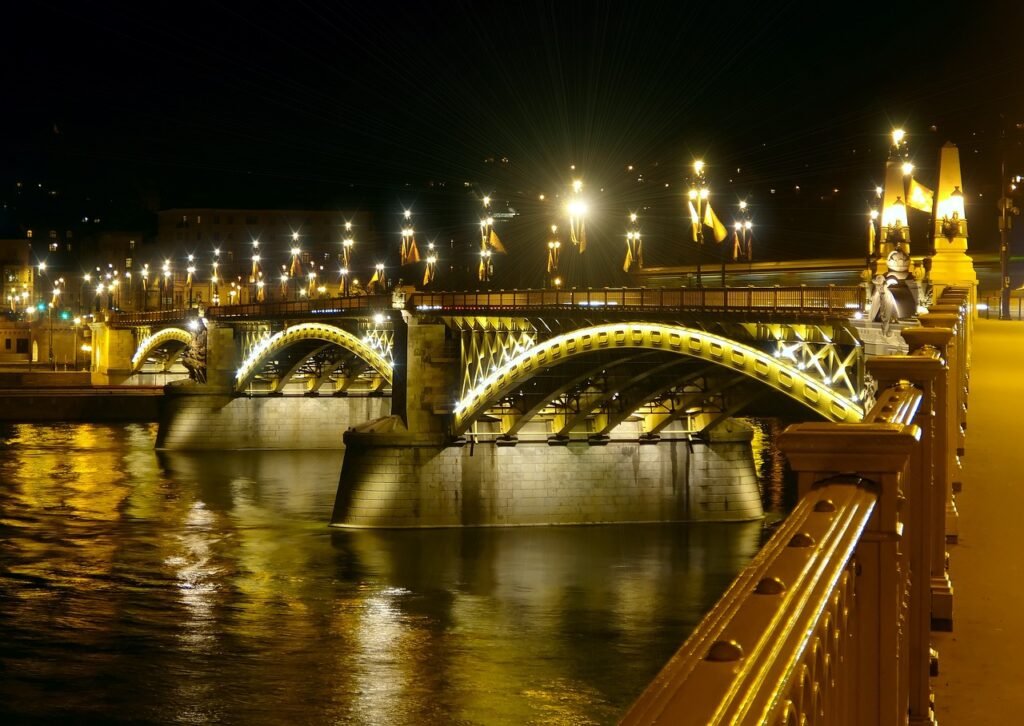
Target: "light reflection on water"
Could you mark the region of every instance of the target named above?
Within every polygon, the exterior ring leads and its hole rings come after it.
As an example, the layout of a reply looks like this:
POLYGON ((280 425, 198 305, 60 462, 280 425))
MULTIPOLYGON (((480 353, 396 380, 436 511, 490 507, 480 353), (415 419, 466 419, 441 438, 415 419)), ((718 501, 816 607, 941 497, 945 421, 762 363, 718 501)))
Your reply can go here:
POLYGON ((0 721, 130 720, 145 722, 216 723, 612 723, 641 691, 758 546, 761 524, 669 525, 405 531, 343 531, 327 529, 342 455, 334 452, 240 452, 186 455, 154 453, 155 427, 78 425, 0 427, 0 668, 0 721))

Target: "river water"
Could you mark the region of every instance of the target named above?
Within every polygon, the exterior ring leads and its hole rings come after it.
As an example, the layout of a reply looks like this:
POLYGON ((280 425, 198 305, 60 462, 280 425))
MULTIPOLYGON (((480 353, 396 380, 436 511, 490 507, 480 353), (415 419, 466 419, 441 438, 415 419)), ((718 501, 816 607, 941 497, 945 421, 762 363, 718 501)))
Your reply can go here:
POLYGON ((451 724, 614 724, 760 545, 761 523, 403 531, 346 531, 327 528, 342 460, 338 452, 236 452, 198 455, 154 452, 155 425, 0 426, 0 724, 30 722, 451 724))

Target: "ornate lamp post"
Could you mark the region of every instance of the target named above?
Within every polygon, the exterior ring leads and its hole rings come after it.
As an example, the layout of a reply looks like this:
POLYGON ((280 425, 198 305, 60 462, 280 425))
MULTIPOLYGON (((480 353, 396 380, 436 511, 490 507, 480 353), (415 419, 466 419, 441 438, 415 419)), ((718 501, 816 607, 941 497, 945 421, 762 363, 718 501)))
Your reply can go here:
POLYGON ((704 161, 698 160, 693 163, 693 174, 690 181, 690 188, 688 193, 692 232, 692 238, 697 250, 696 263, 696 281, 698 287, 702 287, 701 255, 704 242, 703 219, 703 208, 706 204, 709 194, 704 169, 704 161))
POLYGON ((436 270, 437 257, 434 243, 430 242, 428 245, 428 252, 422 285, 425 288, 432 284, 435 276, 436 270))
POLYGON ((186 270, 187 274, 186 281, 186 285, 188 293, 188 307, 191 308, 193 300, 193 284, 194 274, 196 270, 194 263, 194 255, 190 254, 187 257, 188 263, 186 270))
POLYGON ((643 264, 641 235, 638 224, 638 218, 636 213, 629 214, 629 224, 626 235, 626 254, 623 269, 626 273, 636 268, 642 268, 643 264))
POLYGON ((303 274, 301 260, 301 248, 297 243, 299 239, 299 232, 292 232, 292 246, 290 250, 291 258, 287 277, 295 281, 295 299, 298 299, 301 285, 300 281, 303 274))
POLYGON ((354 239, 352 235, 352 222, 345 222, 345 236, 342 241, 343 267, 346 268, 351 268, 351 261, 354 244, 354 239))
POLYGON ((403 211, 404 223, 401 229, 400 266, 404 266, 419 262, 420 258, 414 235, 414 230, 411 220, 411 211, 407 209, 403 211))
POLYGON ((213 250, 213 255, 211 279, 211 304, 216 305, 220 305, 219 290, 219 259, 220 251, 218 247, 213 250))
POLYGON ((556 235, 558 229, 556 225, 551 225, 550 230, 553 237, 547 242, 548 253, 546 270, 547 276, 546 282, 549 287, 556 287, 555 282, 556 278, 560 282, 559 272, 560 252, 560 242, 556 235))
POLYGON ((733 260, 736 261, 744 260, 748 262, 752 261, 752 221, 749 219, 748 208, 746 201, 740 201, 739 205, 740 217, 734 224, 734 233, 733 260))

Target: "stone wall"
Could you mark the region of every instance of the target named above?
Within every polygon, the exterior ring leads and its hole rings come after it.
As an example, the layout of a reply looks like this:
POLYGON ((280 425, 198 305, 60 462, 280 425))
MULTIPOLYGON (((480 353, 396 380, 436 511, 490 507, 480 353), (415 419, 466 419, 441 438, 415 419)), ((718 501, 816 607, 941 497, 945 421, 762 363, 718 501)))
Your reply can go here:
POLYGON ((390 413, 391 402, 389 397, 312 397, 306 396, 234 397, 224 392, 204 392, 212 386, 168 385, 163 402, 156 446, 160 449, 182 450, 271 449, 342 449, 344 432, 350 427, 390 413))
POLYGON ((386 527, 479 526, 728 520, 752 520, 763 515, 749 438, 689 444, 685 441, 663 441, 656 445, 641 445, 636 442, 612 442, 605 446, 591 446, 583 442, 560 446, 523 442, 512 448, 488 444, 452 448, 403 442, 381 446, 379 438, 366 445, 367 434, 346 434, 346 453, 332 524, 339 526, 386 527))

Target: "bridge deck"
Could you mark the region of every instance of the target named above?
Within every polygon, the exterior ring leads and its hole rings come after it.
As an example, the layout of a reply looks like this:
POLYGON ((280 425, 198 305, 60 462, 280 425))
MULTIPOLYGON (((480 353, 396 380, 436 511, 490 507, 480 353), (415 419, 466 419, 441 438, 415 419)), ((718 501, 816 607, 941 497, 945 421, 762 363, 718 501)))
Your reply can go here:
POLYGON ((1024 357, 1024 322, 977 321, 972 364, 968 437, 965 462, 964 490, 959 497, 959 544, 950 547, 951 573, 955 590, 954 633, 932 635, 940 656, 940 676, 934 680, 938 720, 942 724, 1005 724, 1019 721, 1024 710, 1024 660, 1019 656, 1024 642, 1024 620, 1020 613, 1020 603, 1024 601, 1024 562, 1018 553, 1024 545, 1020 523, 1024 507, 1024 448, 1020 443, 1019 403, 1024 400, 1024 381, 1019 366, 1024 357))

